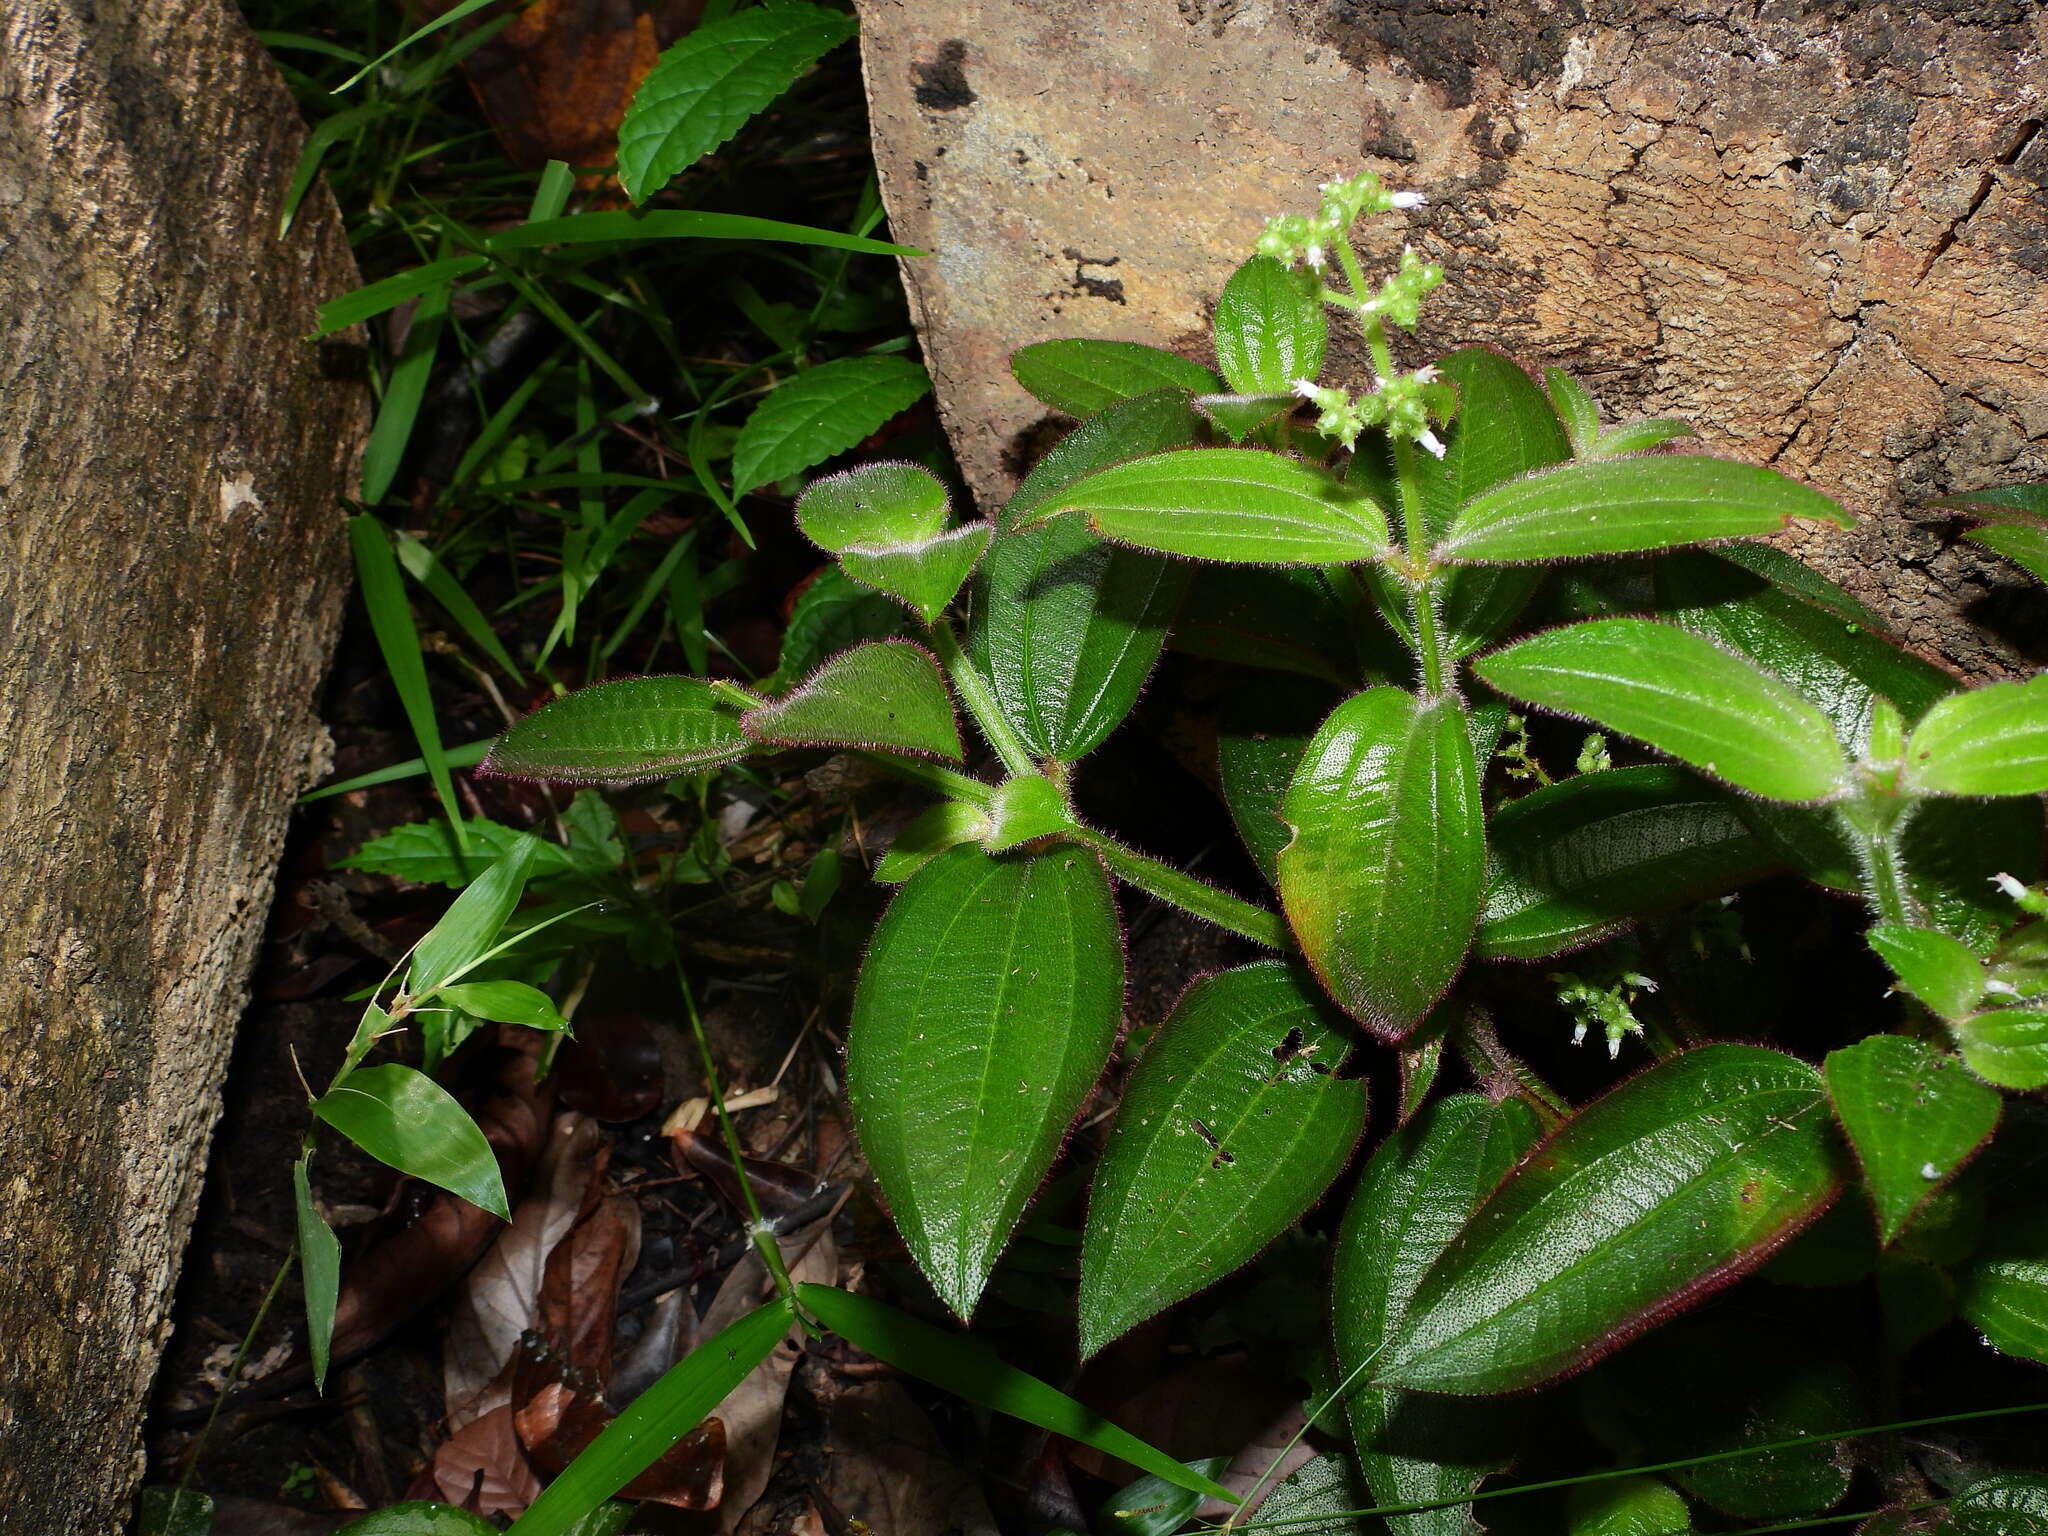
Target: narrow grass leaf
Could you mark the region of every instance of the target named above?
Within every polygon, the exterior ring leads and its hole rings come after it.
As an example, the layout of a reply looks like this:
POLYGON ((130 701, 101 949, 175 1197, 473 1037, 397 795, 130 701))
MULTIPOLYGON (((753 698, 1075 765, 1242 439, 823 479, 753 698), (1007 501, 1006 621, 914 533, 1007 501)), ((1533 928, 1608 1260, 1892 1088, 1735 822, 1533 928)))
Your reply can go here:
POLYGON ((675 676, 615 680, 582 688, 542 706, 498 738, 481 770, 487 774, 589 783, 633 783, 714 769, 744 757, 755 748, 734 714, 700 679, 675 676))
POLYGON ((662 210, 640 213, 610 209, 514 226, 491 235, 487 246, 493 253, 546 246, 682 238, 777 242, 841 250, 849 253, 919 258, 928 252, 831 230, 750 216, 688 210, 662 210))
POLYGON ((330 300, 319 308, 316 335, 325 336, 389 311, 408 301, 437 290, 446 290, 454 282, 489 265, 487 258, 476 254, 445 258, 408 269, 330 300))
POLYGON ((361 499, 371 506, 382 500, 391 489, 404 458, 427 387, 451 297, 450 289, 446 283, 428 289, 419 300, 400 356, 388 374, 383 396, 364 451, 361 470, 361 499))
POLYGON ((405 36, 334 89, 332 93, 338 95, 348 90, 387 61, 425 38, 494 4, 497 0, 459 0, 456 4, 405 36))
MULTIPOLYGON (((424 758, 413 758, 324 786, 301 795, 297 803, 303 804, 405 780, 429 772, 429 766, 424 758)), ((467 768, 482 764, 494 744, 493 738, 446 749, 442 758, 448 768, 467 768)))
POLYGON ((401 566, 428 591, 479 649, 515 681, 524 682, 522 673, 473 599, 426 545, 401 529, 395 535, 396 553, 401 566))
POLYGON ((495 1154, 477 1124, 453 1097, 423 1074, 397 1063, 356 1068, 313 1104, 313 1113, 382 1163, 445 1190, 502 1219, 511 1219, 495 1154))
POLYGON ((666 50, 638 88, 618 128, 618 176, 632 202, 640 204, 678 174, 729 140, 747 120, 774 101, 814 62, 855 33, 854 17, 803 3, 786 3, 747 10, 698 27, 666 50))
POLYGON ((297 1238, 307 1329, 307 1342, 316 1389, 324 1390, 324 1379, 328 1369, 340 1280, 340 1244, 312 1198, 309 1182, 310 1152, 303 1154, 292 1166, 297 1238))
POLYGON ((1086 1445, 1156 1475, 1172 1485, 1236 1503, 1226 1488, 1133 1436, 1071 1398, 1005 1362, 977 1338, 932 1327, 882 1303, 832 1287, 801 1283, 797 1288, 797 1301, 823 1324, 875 1358, 964 1399, 1086 1445))
POLYGON ((349 519, 349 534, 359 584, 379 649, 421 751, 422 759, 455 835, 459 851, 466 849, 466 838, 424 664, 424 655, 393 548, 383 524, 366 512, 349 519))
POLYGON ((829 361, 795 375, 760 402, 741 429, 733 447, 733 487, 736 495, 801 472, 856 445, 922 397, 931 386, 924 368, 905 357, 871 355, 829 361))

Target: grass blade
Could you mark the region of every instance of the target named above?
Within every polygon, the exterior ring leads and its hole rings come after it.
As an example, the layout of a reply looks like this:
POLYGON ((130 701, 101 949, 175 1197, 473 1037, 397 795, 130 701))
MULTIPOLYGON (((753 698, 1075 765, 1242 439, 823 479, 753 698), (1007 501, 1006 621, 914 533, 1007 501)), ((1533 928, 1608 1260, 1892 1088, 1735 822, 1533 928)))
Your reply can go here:
POLYGON ((468 637, 511 677, 523 683, 524 677, 474 600, 427 546, 411 535, 399 530, 395 535, 397 558, 408 574, 421 584, 449 614, 468 637))
POLYGON ((917 257, 929 255, 926 251, 829 230, 750 216, 688 210, 666 210, 637 215, 623 210, 610 210, 524 224, 500 232, 489 239, 490 251, 499 252, 551 245, 667 238, 761 240, 831 248, 862 254, 917 257))
MULTIPOLYGON (((429 771, 429 766, 424 758, 412 758, 310 791, 299 797, 298 804, 308 804, 316 801, 404 780, 429 771)), ((443 751, 443 760, 450 769, 474 767, 485 759, 496 738, 488 738, 443 751)))
POLYGON ((459 850, 467 851, 466 834, 452 787, 447 757, 442 744, 418 634, 391 543, 382 523, 366 512, 350 519, 349 530, 361 590, 377 643, 421 750, 423 762, 453 828, 459 850))

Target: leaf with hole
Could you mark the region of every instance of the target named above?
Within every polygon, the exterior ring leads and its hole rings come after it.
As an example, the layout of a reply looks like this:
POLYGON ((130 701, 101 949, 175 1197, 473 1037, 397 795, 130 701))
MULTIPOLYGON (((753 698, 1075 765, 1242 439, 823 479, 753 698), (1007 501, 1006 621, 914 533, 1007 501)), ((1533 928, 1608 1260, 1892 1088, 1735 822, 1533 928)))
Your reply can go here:
POLYGON ((1876 1211, 1881 1243, 1892 1244, 1919 1210, 1993 1134, 2001 1114, 2001 1096, 1969 1074, 1961 1062, 1917 1039, 1880 1033, 1827 1055, 1823 1076, 1838 1119, 1863 1170, 1864 1181, 1876 1211))
POLYGON ((1301 1217, 1342 1170, 1367 1121, 1366 1084, 1339 1075, 1354 1041, 1306 974, 1287 961, 1262 961, 1195 981, 1182 996, 1125 1086, 1115 1125, 1093 1180, 1081 1265, 1079 1321, 1083 1357, 1091 1356, 1137 1324, 1234 1272, 1301 1217))
POLYGON ((1094 855, 1069 846, 996 858, 964 845, 939 854, 902 885, 877 927, 855 994, 845 1073, 861 1143, 910 1251, 943 1300, 963 1318, 972 1312, 993 1265, 1108 1057, 1122 1013, 1124 952, 1108 878, 1094 855))
POLYGON ((2048 673, 2023 682, 1996 683, 1949 696, 1933 706, 1914 729, 1907 743, 1902 789, 1922 795, 1979 796, 2028 796, 2048 790, 2048 673))
POLYGON ((965 756, 950 695, 936 661, 923 648, 905 639, 865 643, 830 659, 790 692, 741 716, 741 727, 753 740, 785 746, 825 746, 896 751, 960 762, 965 756))
POLYGON ((793 375, 756 406, 734 440, 732 470, 734 496, 799 473, 858 444, 924 396, 930 388, 929 376, 919 364, 897 355, 870 355, 831 360, 793 375))
POLYGON ((510 1213, 495 1155, 479 1127, 455 1099, 425 1075, 396 1063, 356 1068, 313 1104, 313 1114, 388 1166, 443 1189, 507 1221, 510 1213))
POLYGON ((1087 475, 1033 507, 1034 520, 1078 514, 1099 534, 1114 541, 1181 557, 1229 563, 1319 565, 1375 559, 1385 552, 1388 536, 1385 514, 1371 498, 1320 467, 1289 457, 1252 448, 1193 448, 1147 456, 1087 475))
POLYGON ((1233 391, 1250 395, 1291 395, 1298 381, 1316 379, 1321 372, 1327 337, 1327 317, 1313 274, 1286 266, 1270 257, 1256 254, 1234 271, 1218 299, 1214 321, 1214 343, 1219 366, 1233 391))
POLYGON ((617 169, 620 183, 635 205, 643 202, 677 175, 733 137, 743 124, 782 94, 811 64, 855 34, 854 18, 808 4, 786 3, 738 12, 692 30, 665 51, 640 83, 618 129, 617 169))
POLYGON ((1505 695, 1632 736, 1710 775, 1769 799, 1799 802, 1827 799, 1846 787, 1846 766, 1828 719, 1779 679, 1747 659, 1673 625, 1633 618, 1596 620, 1543 633, 1491 653, 1473 666, 1483 681, 1505 695))
MULTIPOLYGON (((1331 1295, 1337 1373, 1342 1380, 1363 1368, 1368 1373, 1394 1341, 1417 1284, 1508 1171, 1534 1146, 1540 1132, 1535 1116, 1521 1100, 1462 1095, 1439 1100, 1387 1139, 1369 1161, 1346 1211, 1336 1243, 1331 1295)), ((1502 1461, 1494 1424, 1468 1406, 1369 1385, 1355 1388, 1347 1399, 1355 1453, 1376 1503, 1421 1503, 1465 1498, 1502 1461)), ((1395 1536, 1465 1536, 1472 1529, 1468 1504, 1387 1518, 1395 1536)))
POLYGON ((480 770, 486 774, 587 783, 626 784, 708 771, 736 761, 754 751, 754 743, 740 727, 738 713, 723 705, 704 681, 679 675, 615 680, 588 686, 544 705, 499 737, 480 770))
POLYGON ((1190 566, 1103 542, 1076 518, 1025 529, 1018 526, 1034 509, 1081 477, 1105 466, 1196 440, 1200 427, 1184 392, 1168 389, 1115 405, 1071 433, 1032 470, 1003 512, 1001 529, 983 565, 971 619, 971 651, 1007 719, 1035 754, 1072 762, 1095 748, 1128 715, 1154 665, 1189 580, 1190 566))
POLYGON ((1077 339, 1063 339, 1027 345, 1011 355, 1011 371, 1023 388, 1056 411, 1085 421, 1122 401, 1137 398, 1168 387, 1198 395, 1220 391, 1223 382, 1208 368, 1158 348, 1135 342, 1077 339))
POLYGON ((1464 710, 1454 695, 1425 703, 1402 689, 1381 687, 1357 694, 1334 709, 1305 751, 1280 811, 1294 835, 1275 861, 1283 910, 1309 964, 1338 1004, 1385 1039, 1400 1039, 1418 1024, 1462 966, 1478 917, 1486 860, 1477 768, 1464 710))
POLYGON ((1436 559, 1450 563, 1511 563, 1639 552, 1769 533, 1801 518, 1849 527, 1852 520, 1829 497, 1767 469, 1698 454, 1581 460, 1513 481, 1472 500, 1459 510, 1437 547, 1436 559))
POLYGON ((1818 1072, 1792 1057, 1758 1047, 1715 1043, 1672 1057, 1602 1096, 1572 1118, 1508 1176, 1421 1280, 1401 1328, 1373 1375, 1383 1384, 1462 1395, 1516 1391, 1576 1370, 1752 1268, 1833 1202, 1842 1174, 1818 1072))
POLYGON ((1984 995, 1986 980, 1982 965, 1969 947, 1945 933, 1898 923, 1882 923, 1871 927, 1866 939, 1886 963, 1904 988, 1942 1019, 1960 1019, 1973 1012, 1984 995))
POLYGON ((1778 870, 1783 860, 1750 829, 1729 793, 1674 765, 1648 765, 1573 776, 1510 801, 1495 811, 1488 833, 1492 865, 1475 952, 1486 958, 1540 959, 1591 942, 1635 920, 1727 892, 1778 870))

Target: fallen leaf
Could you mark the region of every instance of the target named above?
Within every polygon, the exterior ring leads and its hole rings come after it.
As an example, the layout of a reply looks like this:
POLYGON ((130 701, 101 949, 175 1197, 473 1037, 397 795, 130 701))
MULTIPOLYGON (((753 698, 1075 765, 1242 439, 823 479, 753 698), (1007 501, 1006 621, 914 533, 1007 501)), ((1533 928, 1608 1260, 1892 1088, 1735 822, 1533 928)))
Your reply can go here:
MULTIPOLYGON (((689 1511, 718 1508, 725 1489, 726 1438, 723 1420, 714 1416, 670 1446, 659 1459, 620 1491, 624 1499, 653 1501, 689 1511)), ((564 1470, 615 1417, 614 1411, 599 1400, 559 1383, 543 1387, 514 1417, 519 1436, 536 1463, 552 1474, 564 1470)))
POLYGON ((1278 1413, 1243 1445, 1216 1480, 1241 1498, 1242 1506, 1234 1506, 1211 1496, 1197 1508, 1197 1518, 1222 1519, 1237 1507, 1243 1516, 1255 1512, 1280 1481, 1314 1458, 1316 1451, 1300 1437, 1306 1422, 1300 1403, 1292 1404, 1278 1413))
MULTIPOLYGON (((714 1123, 708 1123, 702 1132, 671 1122, 667 1129, 676 1166, 683 1174, 701 1176, 711 1183, 732 1210, 744 1217, 747 1212, 729 1153, 714 1123)), ((772 1219, 800 1207, 822 1188, 821 1180, 789 1164, 748 1157, 743 1162, 762 1216, 772 1219)))
POLYGON ((661 1101, 665 1089, 662 1055, 658 1041, 644 1019, 635 1013, 579 1014, 574 1038, 563 1045, 556 1062, 560 1095, 564 1104, 608 1123, 630 1122, 651 1112, 661 1101))
POLYGON ((863 1382, 842 1393, 832 1405, 827 1444, 827 1470, 821 1491, 825 1502, 842 1520, 863 1522, 871 1531, 892 1535, 943 1531, 961 1536, 996 1536, 997 1525, 981 1493, 977 1472, 949 1458, 922 1410, 899 1383, 886 1379, 863 1382))
POLYGON ((613 1371, 608 1399, 614 1407, 622 1410, 694 1348, 700 1336, 696 1314, 685 1288, 679 1287, 658 1297, 651 1305, 640 1335, 619 1357, 613 1371))
POLYGON ((570 1369, 598 1383, 609 1382, 612 1372, 612 1343, 619 1287, 638 1259, 642 1217, 636 1201, 625 1195, 613 1195, 602 1200, 549 1253, 537 1304, 536 1325, 553 1352, 566 1360, 570 1369))
POLYGON ((542 1486, 529 1463, 515 1428, 512 1410, 508 1404, 495 1407, 464 1425, 437 1448, 431 1466, 431 1478, 440 1498, 480 1514, 520 1514, 539 1494, 542 1486))

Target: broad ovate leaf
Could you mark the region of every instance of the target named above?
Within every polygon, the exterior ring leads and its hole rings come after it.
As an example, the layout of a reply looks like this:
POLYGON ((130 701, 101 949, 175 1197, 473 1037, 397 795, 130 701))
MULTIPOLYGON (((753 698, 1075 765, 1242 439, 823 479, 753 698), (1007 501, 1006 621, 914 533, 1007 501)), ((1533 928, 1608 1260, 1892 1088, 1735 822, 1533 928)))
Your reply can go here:
POLYGON ((1002 513, 1001 529, 982 568, 971 624, 971 649, 1005 716, 1035 754, 1071 762, 1092 750, 1127 716, 1156 660, 1192 571, 1185 563, 1103 542, 1079 519, 1065 518, 1031 528, 1019 526, 1035 509, 1079 478, 1112 464, 1194 441, 1201 428, 1183 390, 1162 390, 1112 406, 1071 433, 1032 470, 1002 513))
POLYGON ((1973 796, 2033 795, 2048 789, 2048 673, 2023 682, 1997 683, 1949 696, 1933 706, 1912 733, 1907 744, 1902 784, 1909 792, 1926 795, 1973 796))
POLYGON ((1137 398, 1167 388, 1199 395, 1218 391, 1223 383, 1210 369, 1174 354, 1142 343, 1103 340, 1065 339, 1027 345, 1011 355, 1011 372, 1027 391, 1055 410, 1078 419, 1090 418, 1124 400, 1137 398))
POLYGON ((1497 809, 1487 834, 1493 866, 1475 950, 1485 958, 1539 959, 1590 942, 1634 920, 1731 890, 1780 868, 1780 857, 1751 830, 1727 792, 1673 765, 1648 765, 1574 776, 1531 792, 1497 809))
POLYGON ((1477 766, 1463 707, 1453 695, 1424 701, 1403 690, 1381 686, 1354 695, 1330 714, 1306 749, 1280 809, 1293 837, 1277 856, 1276 873, 1283 910, 1309 964, 1339 1006, 1384 1038, 1397 1040, 1412 1030, 1452 981, 1464 960, 1478 916, 1486 860, 1477 766))
POLYGON ((1611 1478, 1573 1488, 1567 1498, 1567 1536, 1689 1536, 1693 1529, 1689 1511, 1683 1498, 1670 1486, 1649 1476, 1611 1478))
POLYGON ((2048 1536, 2048 1477, 2023 1473, 2002 1473, 1975 1480, 1950 1502, 1950 1529, 1946 1536, 2048 1536))
POLYGON ((1182 997, 1132 1074, 1092 1187, 1083 1252, 1079 1309, 1082 1352, 1086 1357, 1146 1319, 1232 1273, 1301 1217, 1342 1169, 1367 1122, 1365 1083, 1338 1075, 1354 1041, 1309 977, 1290 962, 1259 962, 1197 980, 1182 997))
POLYGON ((1771 470, 1696 454, 1583 460, 1538 473, 1502 486, 1463 505, 1438 544, 1434 556, 1445 563, 1514 563, 1639 552, 1773 532, 1795 519, 1811 519, 1848 527, 1853 520, 1828 497, 1771 470))
POLYGON ((1916 1213, 1996 1131, 2003 1100, 1968 1073, 1956 1058, 1903 1035, 1873 1035, 1829 1054, 1823 1072, 1836 1115, 1863 1170, 1863 1183, 1877 1212, 1878 1240, 1893 1243, 1916 1213))
POLYGON ((950 695, 936 661, 920 646, 902 639, 864 644, 828 660, 787 695, 747 712, 741 719, 742 728, 753 740, 781 745, 845 747, 897 751, 961 762, 964 753, 950 695))
POLYGON ((1292 834, 1281 816, 1282 804, 1305 750, 1338 699, 1329 686, 1308 678, 1254 674, 1241 679, 1226 697, 1219 712, 1217 744, 1218 775, 1225 804, 1243 842, 1270 883, 1276 879, 1276 860, 1292 834))
POLYGON ((1193 559, 1268 565, 1315 565, 1348 563, 1377 558, 1388 546, 1386 515, 1371 497, 1318 466, 1284 455, 1246 448, 1196 448, 1151 455, 1087 475, 1035 507, 1033 519, 1079 515, 1101 536, 1137 547, 1193 559))
POLYGON ((963 801, 943 800, 917 816, 901 831, 874 868, 872 878, 880 884, 899 884, 945 850, 966 842, 978 842, 991 832, 992 826, 986 810, 963 801))
POLYGON ((976 520, 913 543, 886 547, 855 545, 842 550, 837 557, 843 570, 854 579, 899 599, 929 625, 936 622, 962 587, 990 545, 995 529, 988 523, 976 520))
POLYGON ((940 533, 949 521, 949 496, 942 482, 922 466, 906 462, 881 462, 864 465, 813 481, 796 501, 795 516, 800 530, 823 549, 835 554, 854 546, 886 548, 919 543, 940 533))
POLYGON ((1672 625, 1632 617, 1596 620, 1549 631, 1494 652, 1474 666, 1485 683, 1504 694, 1632 736, 1716 778, 1775 801, 1808 802, 1830 798, 1846 787, 1846 764, 1828 719, 1773 674, 1704 638, 1672 625))
POLYGON ((924 367, 906 358, 892 355, 869 355, 831 360, 795 374, 762 400, 741 428, 733 446, 732 475, 735 496, 797 474, 858 444, 922 397, 931 387, 924 367))
POLYGON ((1670 1058, 1601 1097, 1569 1120, 1505 1179, 1421 1280, 1391 1348, 1372 1373, 1381 1384, 1459 1395, 1516 1391, 1575 1371, 1709 1291, 1749 1271, 1830 1204, 1840 1189, 1842 1170, 1819 1073, 1793 1057, 1759 1047, 1716 1043, 1670 1058))
POLYGON ((992 1267, 1109 1055, 1121 1015, 1124 965, 1120 933, 1108 878, 1094 855, 1069 845, 994 857, 969 844, 940 853, 904 883, 877 927, 854 1001, 845 1073, 861 1143, 912 1255, 943 1300, 963 1317, 971 1315, 992 1267))
POLYGON ((587 783, 627 784, 710 770, 741 759, 754 749, 735 712, 722 704, 704 681, 689 677, 667 676, 623 679, 588 686, 544 705, 499 737, 480 770, 486 774, 587 783))
POLYGON ((838 565, 826 565, 800 590, 785 626, 776 674, 767 684, 770 689, 789 686, 811 672, 828 657, 863 641, 900 637, 908 623, 903 607, 890 597, 853 580, 838 565))
POLYGON ((507 1221, 509 1211, 496 1156, 477 1124, 453 1097, 428 1077, 396 1063, 356 1068, 313 1104, 313 1113, 382 1163, 445 1190, 507 1221))
POLYGON ((1214 324, 1214 342, 1219 366, 1233 391, 1248 395, 1291 395, 1299 381, 1316 379, 1321 371, 1327 336, 1327 317, 1313 274, 1259 254, 1241 265, 1226 284, 1218 300, 1214 324))
MULTIPOLYGON (((1337 1241, 1331 1291, 1337 1373, 1344 1380, 1363 1368, 1368 1376, 1398 1335, 1416 1286, 1490 1192, 1535 1143, 1540 1132, 1534 1114, 1520 1100, 1463 1095, 1439 1100, 1387 1139, 1369 1161, 1345 1215, 1337 1241)), ((1499 1447, 1487 1444, 1491 1427, 1470 1406, 1375 1386, 1354 1389, 1348 1407, 1357 1461, 1377 1503, 1422 1503, 1466 1497, 1499 1462, 1499 1447)), ((1452 1505, 1443 1509, 1388 1517, 1395 1536, 1467 1536, 1472 1527, 1468 1505, 1452 1505)))
POLYGON ((618 129, 618 180, 635 205, 643 202, 672 178, 730 139, 747 120, 774 101, 816 60, 855 33, 851 16, 809 4, 787 3, 744 11, 692 30, 665 51, 640 84, 618 129))

